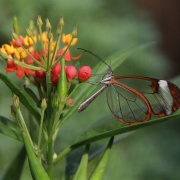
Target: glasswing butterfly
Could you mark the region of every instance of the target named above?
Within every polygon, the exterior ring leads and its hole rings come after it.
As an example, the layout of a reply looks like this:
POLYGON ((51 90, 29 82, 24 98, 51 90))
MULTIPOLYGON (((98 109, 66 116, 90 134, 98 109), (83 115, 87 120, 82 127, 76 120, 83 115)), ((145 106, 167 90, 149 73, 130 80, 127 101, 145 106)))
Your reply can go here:
POLYGON ((107 101, 109 108, 114 116, 123 123, 129 125, 133 124, 137 124, 149 120, 153 116, 157 117, 161 117, 166 116, 171 114, 180 108, 180 89, 174 84, 170 82, 165 80, 161 80, 147 77, 139 76, 114 76, 111 67, 104 61, 99 57, 93 53, 87 50, 81 48, 77 48, 89 53, 90 53, 106 64, 109 68, 106 75, 101 79, 100 83, 104 85, 103 87, 99 89, 99 90, 80 105, 78 109, 79 112, 87 108, 90 103, 102 92, 106 89, 107 101))

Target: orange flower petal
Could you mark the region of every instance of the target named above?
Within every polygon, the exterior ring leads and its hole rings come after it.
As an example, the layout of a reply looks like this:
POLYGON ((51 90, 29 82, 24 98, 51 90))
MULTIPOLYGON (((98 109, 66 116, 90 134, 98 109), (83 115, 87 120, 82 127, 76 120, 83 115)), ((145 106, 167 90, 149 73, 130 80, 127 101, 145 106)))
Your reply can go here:
POLYGON ((72 43, 71 41, 71 46, 73 46, 77 43, 78 39, 79 38, 73 38, 72 43))
POLYGON ((81 58, 82 54, 81 54, 77 56, 72 57, 74 56, 72 56, 70 57, 74 60, 77 60, 81 58))
POLYGON ((34 76, 35 74, 35 72, 29 69, 25 68, 25 73, 30 76, 34 76))
POLYGON ((68 45, 69 45, 72 39, 72 35, 71 34, 67 34, 66 37, 66 39, 65 44, 68 45))
MULTIPOLYGON (((71 62, 71 54, 69 50, 68 49, 64 55, 64 57, 65 61, 70 62, 71 62)), ((56 56, 61 56, 63 53, 65 49, 63 49, 65 48, 61 49, 57 52, 56 56)))
POLYGON ((17 67, 16 76, 19 78, 23 78, 25 74, 24 72, 24 68, 20 66, 17 67))
POLYGON ((74 38, 72 39, 72 34, 67 34, 66 36, 65 34, 62 35, 62 41, 65 45, 69 45, 70 44, 71 46, 74 46, 77 43, 78 38, 74 38), (71 42, 72 41, 72 42, 71 42), (71 43, 71 44, 70 43, 71 43))
POLYGON ((69 50, 67 50, 67 51, 64 55, 64 57, 65 61, 70 62, 71 62, 71 54, 69 50))
POLYGON ((17 66, 15 65, 13 60, 8 60, 7 63, 7 67, 3 69, 7 72, 14 72, 16 70, 17 66))
POLYGON ((62 36, 62 41, 65 45, 66 43, 66 35, 64 33, 62 36))

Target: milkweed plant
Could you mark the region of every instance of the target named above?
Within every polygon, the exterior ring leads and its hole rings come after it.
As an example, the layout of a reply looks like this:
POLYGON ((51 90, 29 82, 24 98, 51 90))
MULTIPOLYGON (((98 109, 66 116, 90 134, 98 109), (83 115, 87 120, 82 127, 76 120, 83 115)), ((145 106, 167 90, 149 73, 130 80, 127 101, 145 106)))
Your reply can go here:
POLYGON ((51 25, 48 19, 46 21, 46 30, 43 32, 43 23, 40 17, 37 18, 37 28, 34 25, 29 28, 25 28, 26 36, 21 36, 18 31, 18 23, 16 17, 14 20, 14 28, 12 32, 12 41, 8 44, 3 44, 0 50, 1 57, 6 62, 5 72, 10 73, 14 73, 17 78, 23 79, 24 83, 24 90, 20 91, 13 83, 11 84, 13 93, 13 104, 11 108, 14 117, 14 121, 21 133, 21 138, 25 145, 32 175, 36 179, 53 179, 53 168, 56 157, 54 150, 54 143, 56 139, 56 135, 62 123, 62 117, 63 112, 72 107, 75 101, 70 97, 77 85, 88 80, 91 76, 92 72, 90 66, 83 66, 78 69, 70 63, 73 61, 78 61, 82 55, 74 56, 71 55, 70 48, 76 44, 78 40, 77 35, 77 29, 75 26, 71 34, 64 34, 63 31, 64 21, 62 17, 60 20, 56 32, 56 40, 51 31, 52 29, 51 25), (23 103, 26 108, 31 112, 39 127, 39 131, 37 141, 34 141, 31 136, 31 132, 27 125, 26 120, 19 104, 23 103), (37 90, 36 95, 31 88, 31 86, 35 86, 37 90))
MULTIPOLYGON (((77 106, 82 102, 83 98, 89 87, 83 91, 77 92, 79 86, 88 81, 92 74, 92 69, 88 64, 85 66, 74 66, 75 62, 80 62, 82 55, 82 51, 75 51, 80 53, 72 56, 71 50, 76 44, 78 40, 77 35, 77 27, 74 28, 70 34, 63 33, 64 22, 63 18, 60 19, 55 33, 53 36, 51 24, 47 18, 44 24, 40 16, 37 19, 36 27, 32 21, 27 29, 25 28, 26 35, 22 36, 19 32, 18 19, 14 18, 12 34, 12 40, 7 44, 3 44, 0 50, 1 59, 5 62, 4 72, 8 73, 12 73, 18 78, 22 79, 24 84, 22 89, 19 87, 5 75, 5 73, 0 73, 0 78, 12 92, 13 105, 11 107, 11 113, 14 120, 10 120, 0 115, 0 132, 12 138, 23 142, 28 159, 30 171, 33 179, 42 180, 50 180, 54 179, 54 168, 66 155, 75 149, 84 145, 85 149, 79 165, 70 179, 84 180, 88 178, 92 180, 101 179, 107 163, 109 151, 113 143, 113 139, 114 135, 125 132, 123 128, 122 132, 116 131, 112 134, 104 133, 102 136, 98 134, 92 141, 86 139, 92 139, 88 137, 73 144, 68 148, 61 152, 55 152, 55 147, 58 133, 61 129, 62 124, 66 122, 73 112, 77 110, 77 106), (88 154, 90 146, 90 142, 101 139, 110 137, 109 142, 99 163, 93 172, 89 175, 87 172, 88 158, 88 154), (34 137, 33 130, 28 121, 34 121, 38 129, 37 137, 34 137), (76 101, 73 97, 74 93, 81 93, 80 100, 76 101), (30 113, 30 119, 27 114, 24 108, 30 113)), ((130 54, 129 52, 122 54, 122 60, 130 54)), ((19 179, 17 171, 13 176, 15 179, 19 179)), ((64 174, 57 179, 67 179, 64 174)), ((9 176, 10 170, 9 173, 5 173, 4 180, 9 176)), ((136 129, 132 127, 129 131, 136 129)))

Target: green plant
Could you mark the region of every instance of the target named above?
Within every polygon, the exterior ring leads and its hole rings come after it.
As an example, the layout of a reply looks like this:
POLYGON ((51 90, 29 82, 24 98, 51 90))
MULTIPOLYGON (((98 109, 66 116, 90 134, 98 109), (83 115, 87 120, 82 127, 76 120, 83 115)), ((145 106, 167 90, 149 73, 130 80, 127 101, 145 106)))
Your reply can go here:
MULTIPOLYGON (((8 66, 4 69, 8 72, 16 72, 16 76, 24 79, 24 89, 22 90, 10 80, 2 73, 0 73, 0 78, 8 87, 12 91, 13 97, 12 113, 14 121, 8 119, 2 116, 0 118, 0 132, 5 135, 23 142, 25 146, 20 153, 27 154, 30 169, 33 179, 53 179, 54 167, 58 163, 72 151, 81 147, 85 147, 83 155, 77 171, 70 174, 63 175, 58 179, 68 178, 82 180, 87 179, 87 168, 90 145, 94 142, 102 139, 109 138, 109 142, 100 161, 97 166, 88 178, 92 180, 95 179, 102 179, 103 173, 106 166, 110 150, 113 144, 114 135, 122 134, 154 124, 168 120, 175 119, 180 117, 180 113, 178 112, 166 117, 159 118, 133 125, 122 125, 119 121, 109 120, 110 118, 101 113, 100 118, 104 119, 89 129, 84 133, 80 135, 66 148, 57 154, 55 152, 55 144, 58 132, 61 132, 62 125, 68 121, 70 117, 74 114, 84 98, 84 94, 87 96, 93 92, 96 86, 89 86, 89 84, 83 82, 88 80, 91 75, 91 68, 84 66, 83 72, 78 71, 77 77, 76 67, 71 65, 71 60, 77 60, 82 56, 73 57, 70 52, 69 48, 77 43, 77 30, 76 26, 71 34, 65 35, 62 32, 65 21, 61 18, 56 31, 57 39, 55 42, 51 31, 52 29, 49 21, 46 19, 46 32, 42 32, 42 22, 40 16, 37 21, 38 33, 33 23, 31 21, 29 28, 26 28, 27 37, 23 37, 18 34, 18 25, 16 17, 14 20, 14 31, 12 32, 13 38, 10 45, 4 45, 1 49, 1 56, 6 62, 8 66), (31 115, 29 118, 21 105, 22 104, 31 115), (62 49, 60 43, 61 37, 65 45, 62 49), (31 86, 35 86, 36 90, 31 86)), ((112 69, 116 69, 132 54, 150 45, 146 44, 139 47, 132 48, 116 53, 107 59, 111 59, 111 65, 112 69)), ((4 176, 4 179, 9 179, 11 174, 15 179, 19 179, 21 173, 16 173, 16 171, 12 171, 12 165, 16 166, 18 160, 18 156, 4 176)), ((107 67, 99 62, 93 69, 94 73, 98 68, 98 74, 106 73, 107 67)), ((23 166, 21 161, 21 166, 17 166, 19 172, 21 172, 23 166)), ((99 77, 93 77, 94 83, 98 81, 99 77)))

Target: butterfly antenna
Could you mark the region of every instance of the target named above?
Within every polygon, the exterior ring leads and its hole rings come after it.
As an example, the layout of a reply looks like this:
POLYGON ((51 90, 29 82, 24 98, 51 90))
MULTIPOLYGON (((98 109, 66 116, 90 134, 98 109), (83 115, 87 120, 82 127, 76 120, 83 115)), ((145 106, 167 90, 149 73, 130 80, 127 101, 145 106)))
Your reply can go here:
POLYGON ((82 50, 85 52, 87 52, 91 54, 102 62, 107 65, 110 70, 112 68, 102 59, 98 56, 92 52, 88 50, 81 48, 76 48, 82 50))

